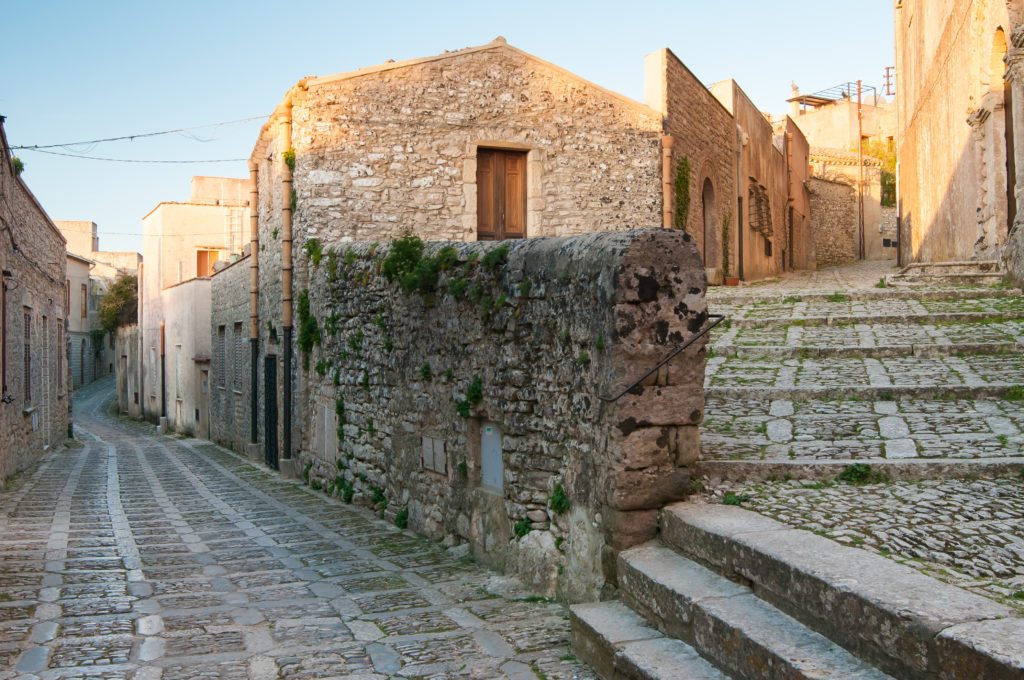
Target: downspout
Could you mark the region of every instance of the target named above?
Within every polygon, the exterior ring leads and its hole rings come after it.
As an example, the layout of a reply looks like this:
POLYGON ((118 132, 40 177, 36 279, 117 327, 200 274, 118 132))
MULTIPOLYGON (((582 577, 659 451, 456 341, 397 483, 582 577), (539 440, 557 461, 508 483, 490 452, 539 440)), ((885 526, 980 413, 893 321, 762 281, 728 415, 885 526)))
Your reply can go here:
MULTIPOLYGON (((139 408, 135 417, 145 420, 144 404, 146 395, 144 382, 145 368, 142 360, 144 349, 144 339, 143 335, 145 307, 143 294, 144 270, 145 262, 140 262, 138 267, 137 290, 137 323, 135 364, 137 365, 137 390, 139 397, 137 404, 139 408)), ((131 406, 129 406, 129 414, 132 414, 131 406)), ((70 355, 69 357, 69 376, 70 374, 70 355)), ((135 401, 133 393, 133 402, 135 401)))
POLYGON ((742 180, 743 174, 742 152, 745 134, 740 126, 737 124, 737 181, 736 190, 738 202, 737 229, 737 275, 740 280, 744 280, 744 266, 743 253, 744 231, 743 193, 741 188, 745 185, 742 180))
POLYGON ((250 196, 249 200, 250 220, 250 350, 251 357, 250 374, 250 442, 255 445, 258 441, 258 340, 259 334, 258 295, 258 257, 259 249, 258 226, 258 207, 259 203, 258 184, 258 165, 254 162, 250 162, 250 196))
POLYGON ((794 257, 793 253, 794 249, 794 227, 793 223, 794 205, 795 200, 792 189, 791 153, 793 136, 791 132, 786 131, 784 134, 784 141, 786 172, 787 202, 788 232, 788 248, 789 270, 793 270, 794 257))
POLYGON ((665 135, 662 137, 663 193, 663 228, 667 229, 671 229, 673 225, 673 220, 672 201, 673 197, 672 164, 672 149, 674 142, 674 137, 670 135, 665 135))
POLYGON ((160 379, 161 399, 161 418, 167 418, 166 403, 166 385, 165 362, 165 324, 161 320, 160 327, 160 367, 161 375, 160 379))
MULTIPOLYGON (((281 200, 282 238, 282 287, 283 351, 283 408, 282 459, 290 462, 292 455, 291 429, 292 425, 292 334, 293 330, 292 255, 292 213, 291 209, 292 173, 287 163, 283 163, 281 184, 282 188, 281 200)), ((290 100, 285 103, 285 116, 283 122, 283 134, 284 150, 291 149, 291 132, 292 104, 290 100)))

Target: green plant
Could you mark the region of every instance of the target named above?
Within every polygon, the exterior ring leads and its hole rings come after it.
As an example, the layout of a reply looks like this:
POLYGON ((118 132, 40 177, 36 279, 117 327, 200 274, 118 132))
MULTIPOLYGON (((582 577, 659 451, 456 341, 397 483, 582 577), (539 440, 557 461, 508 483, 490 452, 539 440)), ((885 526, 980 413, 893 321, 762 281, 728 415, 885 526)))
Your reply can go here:
POLYGON ((518 284, 518 289, 520 296, 524 297, 528 296, 532 287, 532 281, 528 278, 523 278, 525 279, 518 284))
POLYGON ((446 271, 453 268, 458 261, 458 252, 453 246, 443 246, 433 258, 439 271, 446 271))
POLYGON ((329 362, 324 359, 320 359, 315 366, 315 370, 317 374, 321 376, 325 376, 327 372, 329 366, 329 362))
POLYGON ((468 466, 466 460, 460 460, 457 466, 458 473, 460 478, 464 479, 468 478, 468 466))
POLYGON ((383 339, 383 346, 385 351, 390 353, 393 349, 394 345, 392 336, 386 334, 383 339))
POLYGON ((279 231, 278 227, 274 227, 274 228, 271 235, 274 240, 278 239, 279 231))
POLYGON ((529 533, 532 528, 532 524, 529 519, 523 518, 514 523, 513 527, 513 531, 516 538, 520 539, 529 533))
POLYGON ((725 505, 733 505, 738 506, 750 500, 750 495, 745 493, 741 494, 737 494, 733 492, 729 492, 725 494, 722 503, 725 505))
POLYGON ((11 159, 12 168, 15 176, 20 176, 24 170, 25 166, 22 160, 18 156, 13 156, 11 159))
POLYGON ((282 156, 284 161, 290 172, 294 172, 296 161, 296 154, 294 148, 290 148, 283 152, 282 156))
POLYGON ((347 342, 348 347, 358 356, 360 355, 362 342, 365 336, 361 328, 356 330, 353 334, 348 337, 347 342))
POLYGON ((456 410, 459 415, 464 418, 469 418, 470 414, 470 405, 469 401, 465 400, 456 400, 455 405, 456 410))
POLYGON ((383 332, 387 331, 386 322, 382 313, 378 313, 374 318, 374 324, 377 328, 383 332))
POLYGON ((382 273, 389 282, 396 281, 401 282, 402 278, 412 273, 421 259, 424 247, 423 241, 418 237, 407 232, 402 236, 392 241, 390 251, 383 261, 382 268, 382 273))
POLYGON ((289 210, 293 212, 296 210, 297 204, 297 191, 294 189, 292 189, 289 204, 289 210))
POLYGON ((1013 592, 1011 596, 1010 597, 1015 600, 1024 600, 1024 590, 1018 590, 1014 592, 1013 592))
POLYGON ((373 504, 375 506, 382 503, 386 503, 386 499, 384 491, 381 487, 375 485, 371 487, 371 501, 373 504))
POLYGON ((559 334, 559 339, 563 344, 567 343, 570 337, 570 333, 568 329, 563 329, 559 334))
POLYGON ((829 302, 834 302, 838 303, 843 302, 848 302, 849 298, 837 291, 831 295, 826 298, 829 302))
POLYGON ((339 323, 341 319, 340 315, 337 313, 331 313, 324 321, 324 331, 331 335, 336 335, 339 329, 339 323))
POLYGON ((447 292, 455 298, 459 298, 465 295, 468 285, 468 283, 463 279, 457 278, 449 281, 447 292))
POLYGON ((310 313, 310 305, 308 289, 303 289, 300 293, 297 302, 299 322, 299 333, 296 342, 299 349, 305 353, 310 352, 314 346, 319 345, 321 341, 321 333, 316 318, 310 313))
POLYGON ((107 292, 99 302, 98 313, 100 325, 104 333, 114 333, 119 326, 137 323, 137 295, 138 281, 136 275, 120 275, 110 286, 107 292))
POLYGON ((486 320, 492 310, 494 306, 494 300, 489 296, 483 296, 480 302, 480 312, 481 318, 486 320))
POLYGON ((323 488, 321 483, 318 479, 314 478, 309 481, 309 485, 311 489, 315 491, 319 491, 323 488))
POLYGON ((482 385, 482 381, 479 375, 473 377, 473 379, 466 393, 466 398, 469 403, 476 404, 482 401, 483 396, 482 385))
POLYGON ((363 390, 369 392, 369 378, 367 370, 364 369, 361 376, 360 383, 363 390))
POLYGON ((429 362, 425 362, 420 368, 420 376, 425 380, 430 380, 432 376, 431 366, 430 366, 429 362))
POLYGON ((729 276, 730 270, 730 225, 732 217, 732 213, 730 209, 722 216, 722 256, 723 276, 729 276))
POLYGON ((570 501, 564 487, 560 484, 556 484, 554 491, 548 500, 549 507, 557 514, 562 514, 569 510, 570 506, 570 501))
POLYGON ((405 529, 408 525, 409 511, 407 507, 400 509, 396 514, 395 521, 396 528, 397 527, 400 529, 405 529))
POLYGON ((690 203, 690 166, 688 158, 684 156, 678 163, 675 181, 675 196, 676 202, 673 227, 676 229, 685 231, 688 223, 688 218, 690 203))
POLYGON ((1004 393, 1003 398, 1007 400, 1018 401, 1024 400, 1024 386, 1020 385, 1015 385, 1006 389, 1004 393))
POLYGON ((307 483, 309 481, 309 477, 311 469, 313 464, 311 460, 305 464, 302 474, 304 479, 307 483))
POLYGON ((871 483, 872 473, 870 465, 862 463, 852 463, 854 464, 844 465, 837 478, 840 481, 853 485, 863 485, 871 483))
POLYGON ((367 432, 371 436, 375 434, 376 430, 374 422, 372 418, 368 418, 366 426, 367 432))
POLYGON ((342 493, 342 498, 343 502, 347 503, 351 503, 354 495, 354 487, 351 483, 346 481, 343 485, 341 489, 342 493))
POLYGON ((874 286, 877 288, 883 289, 887 287, 887 285, 884 277, 880 277, 879 282, 874 286))
POLYGON ((590 358, 589 353, 582 349, 576 359, 577 364, 581 366, 588 364, 590 362, 590 358))
POLYGON ((492 271, 507 261, 509 251, 509 247, 504 244, 491 250, 484 255, 481 260, 481 264, 486 268, 492 271))
POLYGON ((603 335, 599 335, 595 343, 595 349, 599 352, 604 350, 606 345, 604 340, 603 335))
POLYGON ((453 377, 453 369, 450 367, 445 370, 444 376, 446 380, 451 380, 453 377))
POLYGON ((316 237, 310 237, 305 242, 303 248, 306 255, 310 258, 314 268, 318 268, 318 267, 323 255, 322 245, 316 237))

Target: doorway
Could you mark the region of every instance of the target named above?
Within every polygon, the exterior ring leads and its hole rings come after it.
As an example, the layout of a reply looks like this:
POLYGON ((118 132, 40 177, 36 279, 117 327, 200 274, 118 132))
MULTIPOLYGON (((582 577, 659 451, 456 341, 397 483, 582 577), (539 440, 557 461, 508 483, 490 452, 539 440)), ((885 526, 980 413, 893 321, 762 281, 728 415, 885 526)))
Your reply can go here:
POLYGON ((265 421, 265 464, 273 470, 278 470, 278 417, 277 394, 277 355, 267 355, 264 361, 265 421))

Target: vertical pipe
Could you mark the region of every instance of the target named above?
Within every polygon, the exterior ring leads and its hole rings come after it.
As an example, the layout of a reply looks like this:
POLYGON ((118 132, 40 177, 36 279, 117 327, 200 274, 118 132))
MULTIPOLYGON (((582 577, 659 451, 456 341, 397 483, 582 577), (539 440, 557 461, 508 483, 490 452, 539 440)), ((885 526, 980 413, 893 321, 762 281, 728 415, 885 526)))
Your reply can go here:
POLYGON ((663 228, 667 229, 671 229, 673 225, 673 190, 672 168, 672 149, 674 142, 674 137, 665 134, 662 138, 663 191, 663 228))
POLYGON ((258 165, 251 161, 249 165, 250 179, 249 209, 250 215, 250 360, 250 443, 258 443, 258 348, 259 326, 258 303, 258 262, 259 252, 258 219, 259 200, 258 187, 258 165))
MULTIPOLYGON (((291 209, 292 173, 287 163, 283 163, 281 184, 282 188, 281 207, 282 232, 282 309, 284 345, 283 352, 283 420, 282 459, 289 460, 292 456, 291 444, 292 388, 292 334, 293 330, 292 309, 293 292, 292 287, 292 219, 291 209)), ((286 102, 282 138, 284 150, 291 149, 291 123, 292 105, 290 100, 286 102)))
POLYGON ((857 107, 858 129, 858 145, 857 143, 859 176, 858 185, 858 247, 859 259, 866 259, 865 244, 864 203, 863 197, 864 191, 863 153, 862 142, 863 138, 862 111, 862 80, 857 80, 857 107))
POLYGON ((166 407, 166 384, 165 361, 165 324, 161 320, 160 327, 160 367, 161 375, 160 379, 161 401, 161 417, 166 418, 167 414, 166 407))

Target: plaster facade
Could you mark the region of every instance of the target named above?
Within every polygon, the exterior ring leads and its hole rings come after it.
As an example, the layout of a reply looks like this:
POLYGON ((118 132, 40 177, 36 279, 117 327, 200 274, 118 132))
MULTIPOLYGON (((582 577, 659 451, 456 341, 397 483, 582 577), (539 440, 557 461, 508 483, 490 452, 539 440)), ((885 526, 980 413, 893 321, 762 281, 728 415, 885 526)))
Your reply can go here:
POLYGON ((65 327, 65 240, 22 179, 15 174, 6 137, 0 120, 0 283, 0 446, 0 487, 8 477, 32 462, 36 455, 66 440, 70 405, 67 371, 67 341, 65 327))
POLYGON ((191 197, 184 203, 164 202, 143 218, 144 264, 140 277, 139 306, 141 377, 141 406, 144 417, 155 422, 165 417, 169 430, 209 437, 210 313, 210 280, 215 263, 240 258, 243 248, 243 229, 248 223, 247 182, 241 179, 197 177, 192 180, 191 197))
POLYGON ((897 84, 900 99, 897 139, 900 162, 899 180, 901 263, 997 259, 1006 253, 1011 229, 1019 221, 1017 208, 1024 199, 1024 33, 1024 4, 1018 0, 901 0, 895 9, 897 84))
POLYGON ((137 324, 131 324, 118 328, 115 334, 116 384, 119 412, 134 418, 142 418, 142 367, 140 353, 141 346, 139 328, 137 324))

